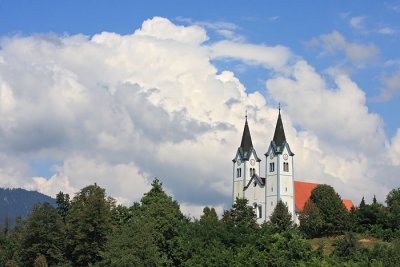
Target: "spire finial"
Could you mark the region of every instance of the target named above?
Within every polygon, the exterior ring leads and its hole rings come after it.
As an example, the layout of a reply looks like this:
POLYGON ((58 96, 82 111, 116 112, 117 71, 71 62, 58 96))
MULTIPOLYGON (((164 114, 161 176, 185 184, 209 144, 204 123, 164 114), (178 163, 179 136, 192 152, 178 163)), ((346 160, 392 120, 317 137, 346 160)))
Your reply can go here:
POLYGON ((247 123, 247 108, 245 111, 245 119, 247 123))
POLYGON ((278 104, 279 113, 280 115, 281 106, 280 101, 278 104))

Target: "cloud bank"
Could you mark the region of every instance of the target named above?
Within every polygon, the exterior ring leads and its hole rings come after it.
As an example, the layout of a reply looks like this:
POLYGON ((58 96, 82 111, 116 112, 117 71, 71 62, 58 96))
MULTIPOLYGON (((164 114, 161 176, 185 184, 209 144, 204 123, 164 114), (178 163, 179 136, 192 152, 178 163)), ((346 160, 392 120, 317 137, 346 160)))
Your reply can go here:
MULTIPOLYGON (((364 195, 385 194, 397 184, 392 174, 398 172, 400 167, 396 160, 399 144, 399 134, 390 142, 386 140, 380 117, 368 111, 364 92, 347 76, 342 74, 333 76, 336 87, 329 88, 323 77, 315 69, 285 46, 267 46, 228 39, 214 43, 210 41, 205 28, 198 25, 186 26, 177 25, 164 18, 156 17, 143 22, 142 27, 129 35, 105 32, 90 36, 79 35, 61 36, 46 34, 22 37, 16 36, 1 39, 0 64, 0 186, 35 189, 53 196, 60 190, 71 194, 89 184, 96 182, 107 189, 107 193, 126 205, 136 201, 149 189, 149 184, 154 177, 159 177, 168 191, 180 202, 187 213, 196 216, 205 204, 228 209, 231 199, 232 159, 240 142, 245 110, 249 112, 249 123, 254 143, 259 155, 264 154, 273 133, 278 112, 269 99, 284 103, 283 118, 288 139, 296 155, 296 179, 331 184, 345 197, 352 198, 356 203, 364 195), (260 65, 275 75, 266 80, 265 92, 250 92, 231 70, 218 70, 212 61, 226 58, 239 60, 246 64, 260 65), (32 159, 59 162, 50 167, 56 172, 52 177, 38 177, 30 163, 32 159)), ((336 32, 319 40, 325 45, 334 40, 332 49, 351 50, 351 45, 336 32)), ((368 57, 349 54, 357 61, 367 59, 376 52, 376 47, 366 46, 368 57)))

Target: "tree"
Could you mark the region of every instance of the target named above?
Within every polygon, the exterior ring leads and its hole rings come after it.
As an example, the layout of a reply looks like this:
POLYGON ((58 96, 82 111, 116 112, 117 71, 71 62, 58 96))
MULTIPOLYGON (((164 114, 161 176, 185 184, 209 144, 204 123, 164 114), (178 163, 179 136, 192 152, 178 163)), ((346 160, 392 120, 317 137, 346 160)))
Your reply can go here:
POLYGON ((54 207, 48 203, 44 203, 35 205, 31 214, 26 220, 25 226, 21 233, 21 237, 19 257, 24 266, 31 266, 34 264, 34 260, 40 255, 42 255, 46 258, 48 263, 53 266, 64 261, 64 243, 63 245, 64 237, 64 227, 61 218, 54 207))
POLYGON ((327 185, 319 185, 312 190, 310 198, 316 206, 320 211, 324 222, 321 234, 324 235, 331 235, 342 234, 348 227, 348 222, 349 216, 348 212, 342 202, 340 197, 331 186, 327 185))
POLYGON ((363 196, 359 206, 360 208, 365 207, 366 203, 365 204, 365 200, 363 196))
POLYGON ((244 198, 236 198, 236 200, 232 207, 229 214, 233 221, 236 226, 245 228, 250 229, 256 229, 257 227, 256 216, 252 207, 248 205, 248 200, 244 198))
POLYGON ((283 202, 282 200, 279 200, 273 212, 270 217, 270 223, 276 226, 279 232, 282 232, 288 230, 292 225, 292 217, 288 210, 287 206, 283 202))
POLYGON ((107 245, 107 248, 104 253, 104 259, 101 265, 106 266, 159 266, 161 262, 160 255, 154 237, 154 228, 146 222, 146 219, 136 216, 113 233, 107 245))
POLYGON ((387 227, 387 215, 384 206, 376 201, 375 196, 372 204, 365 204, 361 205, 356 209, 353 212, 355 219, 355 226, 358 231, 363 232, 370 230, 376 226, 377 226, 381 229, 387 227))
POLYGON ((304 209, 300 214, 299 217, 300 224, 299 227, 300 232, 301 231, 309 238, 319 237, 321 234, 324 225, 324 221, 320 211, 318 207, 313 203, 311 199, 306 202, 304 209))
POLYGON ((140 211, 140 216, 146 218, 148 224, 154 228, 154 233, 153 231, 155 241, 161 253, 161 256, 163 260, 163 264, 171 265, 180 265, 173 257, 173 254, 175 238, 177 237, 181 228, 187 221, 180 210, 179 204, 164 192, 161 182, 156 178, 152 183, 152 187, 150 191, 144 194, 141 200, 140 211))
POLYGON ((67 236, 67 250, 69 258, 75 266, 85 266, 92 264, 101 260, 108 238, 112 228, 111 215, 111 209, 114 205, 114 200, 106 197, 105 190, 96 184, 84 188, 73 198, 66 218, 67 236))
POLYGON ((348 257, 352 256, 356 252, 359 247, 359 243, 354 233, 350 232, 346 232, 344 236, 340 239, 335 242, 335 247, 333 253, 336 255, 340 257, 348 257))
POLYGON ((223 242, 234 248, 240 245, 244 245, 250 242, 254 239, 256 233, 259 228, 259 226, 256 221, 256 216, 252 207, 248 205, 248 200, 241 198, 237 198, 231 209, 224 212, 222 220, 224 228, 223 242))
POLYGON ((64 194, 64 193, 60 191, 56 196, 57 209, 64 223, 65 223, 67 214, 70 206, 70 199, 69 194, 64 194))
POLYGON ((390 215, 390 219, 391 227, 394 229, 400 229, 400 188, 396 189, 394 189, 387 195, 386 202, 390 212, 389 217, 390 215))
POLYGON ((181 230, 177 241, 175 244, 175 258, 180 258, 181 264, 183 266, 230 266, 234 265, 234 259, 233 250, 225 242, 226 230, 225 225, 220 222, 214 208, 205 207, 203 210, 203 214, 199 220, 196 220, 185 225, 181 230))

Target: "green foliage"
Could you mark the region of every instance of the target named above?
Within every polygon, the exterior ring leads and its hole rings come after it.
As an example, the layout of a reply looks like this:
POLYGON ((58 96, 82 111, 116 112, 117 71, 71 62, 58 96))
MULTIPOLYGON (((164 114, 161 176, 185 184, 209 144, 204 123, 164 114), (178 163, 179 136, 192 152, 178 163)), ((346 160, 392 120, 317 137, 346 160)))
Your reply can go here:
POLYGON ((258 226, 253 209, 246 199, 237 199, 232 208, 224 212, 221 221, 214 208, 205 207, 200 218, 191 221, 182 215, 178 203, 165 193, 158 179, 153 181, 151 190, 142 197, 140 203, 134 203, 131 207, 115 206, 114 201, 106 197, 105 190, 95 184, 84 188, 70 202, 68 196, 60 192, 57 196, 58 207, 54 208, 48 204, 36 205, 26 221, 19 218, 14 228, 0 229, 0 266, 102 266, 400 266, 400 230, 398 224, 400 189, 392 190, 388 195, 386 200, 387 208, 373 199, 372 204, 366 204, 363 198, 359 206, 349 214, 341 202, 340 198, 331 187, 324 185, 316 187, 299 217, 300 223, 299 229, 291 224, 291 216, 283 203, 279 202, 270 218, 270 222, 258 226), (368 243, 369 239, 358 240, 357 236, 374 235, 392 243, 384 242, 380 240, 375 243, 368 243), (304 236, 310 238, 318 236, 331 236, 323 239, 324 245, 305 239, 304 236), (346 232, 347 228, 356 230, 357 234, 346 232))
POLYGON ((372 227, 380 225, 382 229, 387 228, 389 221, 388 215, 383 205, 379 203, 375 200, 372 204, 369 205, 364 203, 361 203, 359 207, 354 210, 352 214, 355 220, 354 225, 355 229, 360 232, 364 232, 368 231, 372 229, 372 227))
POLYGON ((5 265, 5 267, 17 267, 19 266, 17 262, 14 260, 8 260, 5 265))
POLYGON ((313 200, 308 200, 305 205, 303 212, 300 213, 299 218, 300 223, 299 227, 300 231, 301 231, 309 238, 319 237, 321 235, 323 227, 324 227, 324 220, 321 213, 319 209, 312 201, 313 200))
POLYGON ((274 227, 266 223, 262 228, 257 243, 257 249, 262 252, 263 258, 261 266, 297 266, 301 263, 307 263, 318 255, 312 251, 310 242, 304 239, 300 233, 296 229, 292 229, 279 233, 275 231, 274 227))
POLYGON ((64 261, 64 246, 63 242, 64 238, 64 226, 60 217, 56 209, 48 203, 44 203, 35 205, 31 214, 26 221, 25 226, 21 232, 21 236, 19 252, 19 258, 23 266, 32 266, 35 260, 39 255, 43 255, 47 260, 50 265, 55 265, 63 261, 64 261))
POLYGON ((11 236, 4 234, 4 232, 0 232, 0 266, 4 266, 5 265, 7 261, 12 259, 14 254, 16 250, 16 246, 15 241, 11 236))
POLYGON ((320 211, 324 222, 321 231, 321 235, 326 236, 340 234, 344 233, 348 228, 349 214, 342 202, 340 197, 331 186, 327 185, 319 185, 313 189, 311 193, 310 199, 316 206, 320 211))
POLYGON ((173 250, 175 239, 178 235, 181 228, 187 222, 180 210, 179 204, 164 192, 161 182, 156 178, 152 183, 152 187, 150 191, 143 196, 141 200, 140 211, 140 216, 143 216, 154 229, 153 236, 156 243, 160 251, 163 263, 169 265, 176 265, 178 260, 174 259, 173 254, 174 254, 173 250))
POLYGON ((232 208, 229 212, 224 215, 224 220, 228 221, 231 220, 235 226, 244 228, 249 229, 253 229, 257 228, 256 215, 252 207, 248 205, 248 200, 246 199, 240 198, 236 198, 236 200, 232 207, 232 208))
POLYGON ((48 267, 47 261, 45 256, 43 255, 39 255, 35 260, 33 266, 34 267, 48 267))
POLYGON ((350 232, 346 232, 344 236, 335 243, 334 254, 340 257, 349 257, 357 252, 357 250, 360 246, 358 241, 354 233, 350 232))
POLYGON ((112 222, 114 225, 115 226, 122 226, 126 224, 132 219, 133 213, 133 206, 132 208, 128 208, 124 206, 120 205, 116 206, 117 207, 112 208, 111 213, 112 222))
POLYGON ((69 258, 75 266, 86 266, 102 260, 101 256, 105 249, 107 240, 112 228, 111 215, 111 209, 115 203, 111 198, 106 198, 105 190, 94 184, 84 188, 73 198, 66 218, 67 228, 67 250, 69 258))
POLYGON ((64 223, 65 223, 68 212, 70 205, 70 199, 69 194, 64 194, 64 193, 60 191, 56 196, 57 209, 64 223))
POLYGON ((400 229, 400 188, 396 189, 394 189, 387 195, 386 202, 390 212, 389 219, 390 224, 393 229, 400 229))
POLYGON ((149 224, 139 216, 134 218, 113 233, 108 243, 104 254, 103 255, 104 259, 101 265, 106 266, 158 266, 160 263, 160 257, 157 245, 155 243, 154 235, 155 235, 153 226, 149 224))
POLYGON ((292 216, 289 212, 287 207, 283 202, 282 200, 279 200, 273 212, 270 217, 270 223, 276 226, 279 232, 282 232, 287 230, 291 228, 293 224, 292 220, 292 216))

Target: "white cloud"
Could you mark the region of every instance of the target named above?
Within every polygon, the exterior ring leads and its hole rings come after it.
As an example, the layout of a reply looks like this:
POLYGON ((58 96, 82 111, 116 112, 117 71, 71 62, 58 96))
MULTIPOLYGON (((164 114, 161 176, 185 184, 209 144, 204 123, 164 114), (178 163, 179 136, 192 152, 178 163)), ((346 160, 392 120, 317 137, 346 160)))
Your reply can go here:
POLYGON ((373 98, 373 100, 379 102, 383 102, 391 100, 394 96, 400 92, 400 71, 398 71, 390 75, 383 76, 381 79, 381 86, 380 93, 377 97, 373 98))
POLYGON ((194 21, 190 18, 178 17, 177 20, 183 22, 187 23, 191 25, 196 25, 206 29, 209 30, 213 31, 222 37, 229 40, 237 42, 242 42, 246 41, 244 36, 237 33, 239 29, 239 28, 236 24, 228 22, 222 21, 194 21))
POLYGON ((365 66, 365 64, 370 63, 376 61, 380 53, 379 49, 376 45, 372 43, 364 44, 352 42, 347 41, 345 37, 341 33, 334 31, 329 34, 324 34, 318 37, 313 39, 309 42, 311 46, 319 45, 322 47, 325 53, 334 54, 338 52, 343 52, 348 59, 355 65, 359 67, 365 66))
POLYGON ((389 157, 391 161, 391 163, 395 166, 400 166, 400 128, 398 128, 396 133, 392 140, 391 139, 391 143, 389 151, 389 157))
POLYGON ((363 16, 354 16, 356 17, 351 17, 349 23, 352 28, 357 29, 364 29, 365 25, 364 27, 365 17, 363 16))
MULTIPOLYGON (((228 208, 231 195, 231 160, 240 141, 245 109, 249 111, 249 122, 254 143, 260 155, 264 153, 273 134, 278 110, 267 105, 267 99, 259 92, 249 93, 233 72, 216 68, 210 60, 231 59, 263 66, 276 74, 267 83, 271 99, 288 104, 283 111, 285 130, 295 153, 298 179, 334 184, 347 197, 360 197, 358 191, 350 186, 355 181, 362 181, 361 189, 384 191, 392 186, 391 181, 383 185, 379 177, 383 172, 375 174, 370 170, 372 154, 381 150, 385 140, 380 118, 367 110, 363 91, 348 76, 332 74, 337 87, 329 89, 323 77, 305 61, 291 62, 296 59, 288 47, 235 42, 229 40, 206 44, 207 32, 200 26, 179 26, 165 19, 157 17, 144 22, 141 28, 128 35, 105 32, 89 37, 80 35, 70 36, 39 35, 1 39, 0 64, 0 186, 35 188, 52 196, 61 190, 70 192, 96 182, 122 203, 138 201, 154 177, 160 178, 167 190, 181 203, 187 214, 198 215, 204 205, 228 208), (28 160, 38 158, 51 159, 59 163, 56 168, 57 174, 48 179, 33 175, 28 160)), ((351 45, 339 34, 333 34, 332 49, 351 49, 351 45)), ((374 170, 385 169, 381 163, 374 170)))
POLYGON ((297 177, 303 180, 315 179, 314 182, 323 182, 334 185, 347 197, 357 194, 357 190, 363 189, 371 196, 369 187, 373 186, 374 190, 381 192, 387 190, 384 185, 380 184, 377 176, 373 172, 377 170, 384 172, 386 162, 376 163, 375 157, 384 156, 383 148, 386 142, 381 119, 375 114, 369 113, 366 104, 365 94, 356 84, 343 74, 338 74, 332 77, 337 87, 330 88, 322 77, 308 64, 304 61, 299 61, 294 66, 290 77, 278 77, 267 81, 267 88, 273 98, 286 104, 286 110, 294 125, 299 125, 310 133, 291 137, 290 141, 295 140, 293 151, 301 157, 296 159, 303 163, 297 167, 297 177), (358 188, 353 188, 356 183, 358 188))
POLYGON ((137 30, 134 35, 141 36, 145 36, 152 37, 157 39, 166 40, 173 40, 184 43, 199 44, 207 40, 207 36, 205 31, 201 28, 196 26, 186 27, 182 26, 178 26, 174 24, 167 19, 159 17, 154 17, 143 22, 141 29, 137 30))
POLYGON ((292 55, 290 51, 287 47, 281 46, 275 46, 271 47, 263 45, 246 44, 233 42, 229 41, 221 41, 211 46, 212 53, 212 57, 216 59, 224 58, 231 59, 239 59, 250 64, 259 64, 264 66, 269 69, 281 70, 285 67, 289 60, 292 55))
POLYGON ((385 35, 392 35, 396 33, 397 31, 394 29, 390 27, 384 27, 380 28, 376 31, 379 31, 377 32, 382 34, 385 35))

